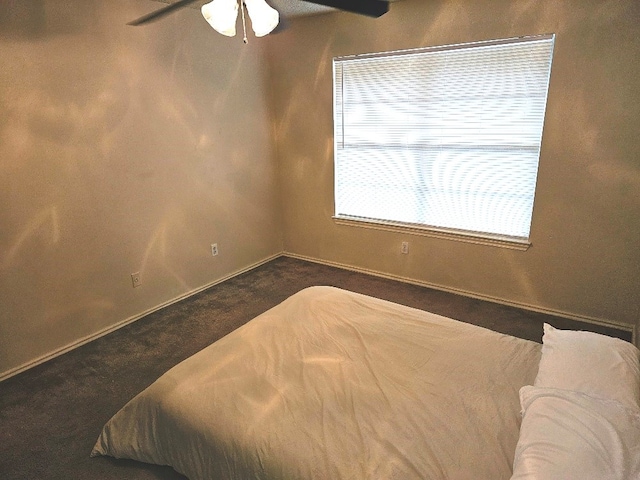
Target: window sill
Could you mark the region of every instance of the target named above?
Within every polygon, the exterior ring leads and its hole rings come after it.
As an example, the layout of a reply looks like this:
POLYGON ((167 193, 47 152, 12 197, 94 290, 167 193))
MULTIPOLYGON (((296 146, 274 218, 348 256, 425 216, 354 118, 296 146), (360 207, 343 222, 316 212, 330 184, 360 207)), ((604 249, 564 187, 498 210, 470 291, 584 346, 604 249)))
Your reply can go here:
POLYGON ((366 219, 342 217, 333 216, 336 225, 365 228, 379 230, 405 233, 413 235, 426 236, 436 238, 476 244, 522 251, 526 251, 531 247, 531 243, 527 240, 510 237, 472 232, 464 232, 439 228, 380 221, 366 219))

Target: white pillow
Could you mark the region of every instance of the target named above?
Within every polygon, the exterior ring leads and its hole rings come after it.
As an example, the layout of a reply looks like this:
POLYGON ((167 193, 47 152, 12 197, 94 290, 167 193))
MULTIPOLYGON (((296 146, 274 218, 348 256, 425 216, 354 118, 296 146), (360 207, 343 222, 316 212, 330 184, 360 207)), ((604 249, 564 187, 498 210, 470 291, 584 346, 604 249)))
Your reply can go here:
POLYGON ((521 404, 524 411, 520 434, 516 449, 512 480, 548 480, 552 479, 573 480, 640 480, 640 410, 631 410, 614 401, 599 399, 580 393, 565 390, 525 386, 520 389, 521 404))
POLYGON ((640 408, 640 351, 633 345, 620 339, 585 331, 559 330, 545 323, 541 358, 534 386, 556 388, 581 392, 595 397, 615 400, 631 408, 640 408))

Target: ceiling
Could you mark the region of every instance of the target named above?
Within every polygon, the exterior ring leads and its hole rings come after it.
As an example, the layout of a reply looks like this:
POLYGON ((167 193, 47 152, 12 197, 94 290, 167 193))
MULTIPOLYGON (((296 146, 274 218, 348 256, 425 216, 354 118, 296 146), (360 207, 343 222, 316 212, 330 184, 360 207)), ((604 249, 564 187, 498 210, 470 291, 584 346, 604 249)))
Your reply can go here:
MULTIPOLYGON (((267 3, 277 10, 283 18, 292 18, 302 16, 307 16, 320 14, 335 11, 333 8, 314 4, 299 0, 267 0, 267 3)), ((190 8, 200 9, 203 4, 207 3, 212 0, 200 0, 190 5, 190 8)), ((169 4, 174 2, 176 0, 155 0, 153 1, 169 4)))

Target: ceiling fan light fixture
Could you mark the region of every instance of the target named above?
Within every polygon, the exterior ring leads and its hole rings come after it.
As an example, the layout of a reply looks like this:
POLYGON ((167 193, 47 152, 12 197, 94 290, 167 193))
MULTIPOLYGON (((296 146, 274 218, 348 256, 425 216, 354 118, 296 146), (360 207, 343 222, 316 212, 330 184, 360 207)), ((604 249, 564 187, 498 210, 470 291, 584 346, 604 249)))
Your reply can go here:
POLYGON ((256 37, 261 37, 266 35, 273 31, 279 22, 279 12, 267 4, 265 0, 243 0, 247 8, 248 14, 251 19, 252 27, 256 37))
POLYGON ((236 35, 236 24, 238 12, 238 4, 237 0, 214 0, 209 3, 205 4, 201 7, 201 13, 210 26, 220 34, 231 37, 236 35))

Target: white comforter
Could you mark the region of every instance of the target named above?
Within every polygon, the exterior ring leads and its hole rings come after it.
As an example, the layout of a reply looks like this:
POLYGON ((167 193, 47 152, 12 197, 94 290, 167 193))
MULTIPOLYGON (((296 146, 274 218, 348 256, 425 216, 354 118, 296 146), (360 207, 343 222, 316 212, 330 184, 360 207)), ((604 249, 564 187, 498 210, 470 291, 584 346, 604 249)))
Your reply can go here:
POLYGON ((540 345, 429 313, 330 287, 313 287, 300 292, 175 367, 123 407, 105 426, 92 453, 171 466, 191 479, 440 479, 498 480, 510 478, 521 418, 518 392, 521 386, 534 382, 540 357, 540 345))

